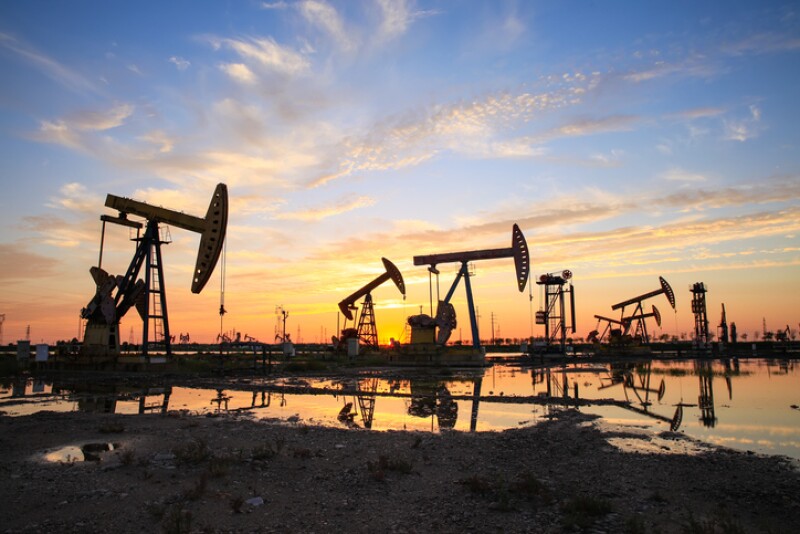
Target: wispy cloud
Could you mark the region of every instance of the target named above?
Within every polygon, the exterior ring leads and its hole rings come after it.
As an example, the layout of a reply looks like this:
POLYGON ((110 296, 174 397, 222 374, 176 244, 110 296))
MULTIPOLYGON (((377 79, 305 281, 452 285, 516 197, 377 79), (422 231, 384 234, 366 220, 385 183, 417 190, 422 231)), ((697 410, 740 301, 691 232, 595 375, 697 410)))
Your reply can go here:
POLYGON ((688 109, 665 115, 666 119, 689 120, 694 120, 719 116, 725 113, 725 109, 716 107, 703 107, 697 108, 688 109))
POLYGON ((48 77, 61 85, 79 93, 92 93, 97 94, 101 92, 97 86, 86 77, 63 65, 54 59, 9 34, 0 32, 0 46, 13 52, 48 77))
POLYGON ((689 172, 679 168, 674 168, 662 173, 661 178, 668 181, 686 182, 695 184, 697 183, 704 182, 708 179, 702 174, 689 172))
POLYGON ((33 134, 33 138, 39 141, 57 144, 78 150, 91 152, 92 139, 89 135, 93 132, 100 132, 119 127, 133 114, 134 106, 122 103, 101 111, 88 110, 74 113, 64 118, 51 121, 45 120, 40 123, 39 130, 33 134))
POLYGON ((713 65, 707 57, 700 55, 694 55, 678 61, 672 62, 661 60, 657 61, 651 65, 637 70, 632 70, 623 76, 624 80, 635 83, 641 83, 668 77, 678 77, 707 78, 712 77, 718 74, 719 69, 713 65))
POLYGON ((310 63, 306 57, 290 48, 279 44, 270 37, 258 37, 237 39, 211 37, 207 38, 214 48, 218 49, 224 46, 232 50, 242 58, 250 62, 250 66, 256 66, 268 72, 273 72, 288 75, 297 75, 307 72, 310 67, 310 63))
POLYGON ((630 116, 617 116, 598 119, 580 119, 549 132, 535 136, 513 136, 513 132, 523 127, 538 114, 579 103, 592 79, 585 77, 576 77, 560 87, 539 93, 526 92, 493 94, 469 102, 435 106, 421 112, 417 111, 397 115, 378 122, 359 139, 350 138, 345 141, 338 169, 322 174, 308 183, 312 188, 360 171, 396 169, 419 164, 446 150, 472 158, 521 157, 536 157, 545 154, 547 150, 538 145, 547 140, 562 136, 587 135, 591 133, 628 129, 638 118, 630 116))
POLYGON ((318 221, 352 211, 361 208, 371 206, 375 204, 375 200, 366 196, 360 196, 354 199, 342 199, 330 205, 291 212, 284 212, 276 213, 272 216, 274 219, 285 220, 318 221))
POLYGON ((730 119, 724 121, 724 139, 731 140, 743 142, 756 137, 761 133, 761 112, 759 107, 755 105, 749 106, 749 116, 741 119, 730 119))
POLYGON ((191 65, 189 61, 179 56, 171 56, 168 61, 176 66, 179 71, 184 71, 188 69, 191 65))
POLYGON ((722 47, 723 52, 733 55, 756 54, 754 55, 789 51, 800 50, 800 38, 796 34, 792 34, 773 32, 764 32, 751 35, 738 41, 727 44, 722 47))
POLYGON ((406 33, 414 21, 420 19, 435 16, 441 13, 437 10, 422 10, 414 9, 413 3, 407 0, 376 0, 381 13, 381 20, 376 33, 376 41, 379 43, 385 43, 397 39, 406 33))
POLYGON ((313 26, 319 29, 333 40, 339 48, 345 51, 349 51, 355 48, 356 44, 354 39, 352 30, 346 29, 344 21, 335 8, 326 2, 319 0, 305 0, 298 4, 301 15, 313 26))
POLYGON ((237 82, 250 85, 257 81, 256 76, 248 66, 242 63, 229 63, 220 65, 220 69, 224 72, 231 78, 237 82))
POLYGON ((55 207, 69 211, 76 212, 87 212, 98 209, 96 208, 102 204, 102 196, 91 193, 83 184, 76 182, 71 182, 61 186, 59 190, 59 196, 49 198, 48 206, 55 207))
POLYGON ((58 271, 59 262, 52 257, 29 251, 24 244, 14 243, 0 243, 0 280, 6 281, 25 280, 39 280, 56 275, 58 271))

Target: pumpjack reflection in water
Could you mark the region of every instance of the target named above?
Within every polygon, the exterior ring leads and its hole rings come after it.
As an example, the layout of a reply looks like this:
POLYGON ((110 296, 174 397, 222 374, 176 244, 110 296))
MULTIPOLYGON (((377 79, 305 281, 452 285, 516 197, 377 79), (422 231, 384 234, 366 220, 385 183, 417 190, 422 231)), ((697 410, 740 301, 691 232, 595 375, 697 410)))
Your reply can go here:
POLYGON ((412 380, 411 385, 412 396, 408 405, 407 411, 409 415, 422 418, 431 417, 431 430, 434 426, 434 415, 438 423, 438 428, 444 430, 454 429, 458 415, 458 405, 445 384, 416 381, 412 380))
POLYGON ((349 402, 347 396, 343 397, 344 405, 337 415, 337 420, 346 426, 352 428, 359 427, 354 418, 360 413, 364 428, 371 429, 373 423, 378 383, 378 378, 370 378, 365 380, 355 380, 354 386, 355 394, 349 402), (354 410, 354 405, 358 405, 358 411, 354 410))
MULTIPOLYGON (((636 365, 632 363, 618 364, 611 364, 608 373, 608 377, 602 378, 598 391, 622 385, 625 400, 615 404, 622 408, 669 424, 672 431, 676 431, 681 425, 683 414, 683 403, 677 404, 674 416, 670 418, 651 411, 652 402, 651 395, 655 395, 658 401, 663 400, 666 390, 666 385, 663 378, 658 388, 652 387, 651 382, 652 371, 651 362, 644 364, 636 365)), ((545 384, 545 391, 538 394, 549 398, 574 399, 576 406, 582 400, 579 393, 579 385, 576 380, 570 389, 569 370, 566 366, 559 370, 548 368, 536 369, 532 370, 532 383, 535 392, 537 383, 545 384)))

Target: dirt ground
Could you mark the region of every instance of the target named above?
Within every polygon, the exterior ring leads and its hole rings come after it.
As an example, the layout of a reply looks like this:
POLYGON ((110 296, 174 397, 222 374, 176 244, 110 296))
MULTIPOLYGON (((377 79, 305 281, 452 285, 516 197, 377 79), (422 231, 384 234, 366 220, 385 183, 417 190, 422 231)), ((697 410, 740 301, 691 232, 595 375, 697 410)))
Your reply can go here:
POLYGON ((800 521, 800 471, 785 457, 765 457, 699 444, 680 434, 651 435, 602 429, 592 417, 567 409, 535 427, 484 433, 381 432, 315 427, 298 422, 256 421, 245 416, 135 415, 42 412, 27 417, 0 417, 0 532, 380 532, 403 533, 428 532, 796 532, 800 521), (66 445, 114 444, 114 450, 94 453, 95 462, 45 462, 45 455, 66 445), (636 441, 638 452, 625 452, 615 445, 636 441))

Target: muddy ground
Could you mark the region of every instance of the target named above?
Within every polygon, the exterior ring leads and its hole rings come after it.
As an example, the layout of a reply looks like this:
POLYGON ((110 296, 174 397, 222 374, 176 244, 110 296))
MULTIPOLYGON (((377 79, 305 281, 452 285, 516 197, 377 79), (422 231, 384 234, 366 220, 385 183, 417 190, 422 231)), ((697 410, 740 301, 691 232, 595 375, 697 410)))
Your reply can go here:
POLYGON ((800 474, 791 461, 780 457, 765 457, 700 444, 679 433, 648 434, 603 428, 590 416, 565 409, 536 427, 485 433, 380 432, 316 427, 297 422, 255 421, 244 415, 206 417, 173 412, 166 415, 135 415, 42 412, 27 417, 0 417, 0 532, 378 532, 403 533, 426 532, 796 532, 800 521, 800 474), (93 453, 100 460, 79 462, 46 462, 43 456, 63 446, 114 443, 115 450, 93 453), (638 452, 626 452, 615 445, 635 443, 638 452))

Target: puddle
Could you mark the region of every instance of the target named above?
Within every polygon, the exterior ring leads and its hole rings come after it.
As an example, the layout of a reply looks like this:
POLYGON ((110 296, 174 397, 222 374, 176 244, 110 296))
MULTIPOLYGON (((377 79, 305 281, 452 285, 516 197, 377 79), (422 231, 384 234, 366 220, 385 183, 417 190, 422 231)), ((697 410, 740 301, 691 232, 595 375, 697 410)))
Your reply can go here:
POLYGON ((112 451, 120 448, 120 444, 110 443, 88 443, 83 445, 69 445, 47 453, 45 453, 43 457, 45 461, 55 463, 99 462, 105 452, 112 451))
POLYGON ((627 424, 611 424, 601 420, 588 423, 599 427, 602 432, 612 435, 605 439, 607 443, 621 452, 639 454, 653 454, 668 455, 672 454, 689 455, 697 455, 715 450, 712 446, 689 438, 679 433, 665 432, 657 434, 650 428, 627 424))

